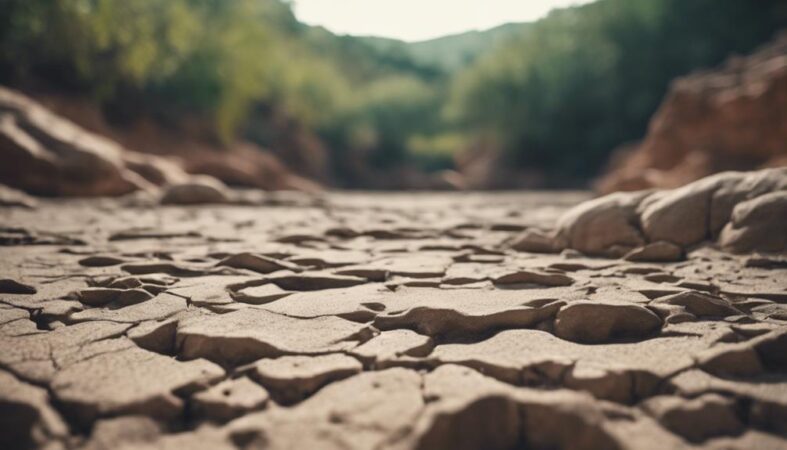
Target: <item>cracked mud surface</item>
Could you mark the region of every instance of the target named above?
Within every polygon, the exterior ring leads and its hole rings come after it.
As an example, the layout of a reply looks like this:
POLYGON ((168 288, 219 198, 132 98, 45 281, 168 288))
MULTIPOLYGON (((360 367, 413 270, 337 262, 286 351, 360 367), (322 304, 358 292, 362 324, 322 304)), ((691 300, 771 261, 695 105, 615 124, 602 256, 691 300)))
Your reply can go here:
POLYGON ((710 242, 684 247, 661 243, 645 245, 624 258, 587 256, 571 249, 549 254, 515 250, 524 234, 530 250, 542 243, 539 233, 556 228, 563 213, 587 197, 583 194, 329 194, 318 200, 297 196, 277 198, 256 206, 163 206, 122 200, 40 201, 36 208, 0 208, 0 448, 374 449, 641 448, 785 448, 787 441, 787 261, 784 254, 730 254, 710 242))

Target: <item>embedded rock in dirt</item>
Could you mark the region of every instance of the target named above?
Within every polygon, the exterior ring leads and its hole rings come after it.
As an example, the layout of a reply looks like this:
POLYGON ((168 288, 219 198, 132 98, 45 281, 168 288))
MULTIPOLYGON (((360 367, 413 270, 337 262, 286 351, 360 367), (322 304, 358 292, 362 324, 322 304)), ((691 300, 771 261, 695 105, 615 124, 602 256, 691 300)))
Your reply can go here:
POLYGON ((570 341, 585 343, 603 343, 618 340, 640 340, 653 335, 659 330, 662 324, 661 319, 654 313, 645 307, 634 304, 587 302, 576 302, 563 307, 557 314, 555 325, 555 332, 557 336, 570 341))
POLYGON ((262 255, 246 252, 229 256, 221 260, 217 265, 249 270, 260 273, 266 274, 280 270, 289 270, 296 271, 301 270, 299 266, 285 261, 279 260, 262 255))
POLYGON ((504 274, 497 277, 492 280, 495 284, 500 285, 527 284, 531 284, 545 286, 568 286, 574 283, 574 279, 568 276, 561 274, 540 272, 529 270, 520 270, 504 274))
POLYGON ((227 190, 223 183, 216 179, 204 175, 202 176, 195 176, 186 182, 165 187, 160 202, 165 205, 185 205, 218 204, 227 203, 229 199, 227 190))
POLYGON ((566 246, 591 255, 610 255, 627 251, 643 245, 645 241, 637 226, 638 219, 636 209, 640 202, 648 193, 618 193, 585 202, 570 210, 561 217, 557 225, 559 230, 558 239, 566 242, 566 246), (615 250, 616 246, 622 250, 615 250))
POLYGON ((309 272, 290 275, 278 275, 267 278, 277 286, 285 290, 292 291, 314 291, 355 286, 367 283, 366 279, 354 276, 336 275, 325 273, 310 273, 309 272))
POLYGON ((127 289, 105 288, 87 288, 76 292, 80 302, 91 307, 96 307, 105 306, 111 303, 120 307, 127 306, 152 299, 153 295, 143 289, 127 289))
POLYGON ((737 253, 742 253, 758 251, 763 252, 784 252, 787 248, 787 207, 787 190, 769 193, 738 204, 732 212, 731 220, 724 228, 721 233, 720 242, 724 248, 737 253))
POLYGON ((695 291, 684 292, 659 298, 653 301, 653 304, 664 304, 675 305, 684 307, 687 312, 697 317, 704 317, 708 316, 715 317, 724 317, 742 314, 742 312, 737 309, 728 301, 722 298, 695 291))
POLYGON ((683 260, 684 254, 683 248, 670 242, 660 241, 656 241, 635 249, 626 254, 623 258, 629 261, 642 262, 670 262, 683 260))
POLYGON ((556 253, 562 250, 563 248, 554 236, 540 230, 531 229, 527 229, 517 236, 511 245, 511 248, 518 251, 538 253, 556 253))
POLYGON ((634 261, 673 261, 679 259, 687 248, 708 240, 718 240, 725 249, 740 253, 759 251, 780 252, 787 249, 787 234, 782 230, 787 216, 787 169, 768 169, 757 172, 723 172, 672 190, 617 193, 583 203, 564 214, 558 222, 558 237, 552 241, 557 245, 562 241, 569 248, 591 255, 621 256, 634 261))
POLYGON ((352 376, 361 372, 363 367, 357 359, 343 354, 330 354, 315 356, 284 356, 274 359, 263 359, 255 364, 251 376, 256 380, 269 389, 277 400, 282 403, 291 404, 304 399, 327 384, 352 376))
POLYGON ((124 264, 119 268, 129 274, 140 275, 167 274, 173 277, 191 277, 205 275, 210 271, 205 269, 163 261, 156 261, 152 262, 147 262, 124 264))
POLYGON ((728 172, 706 178, 674 190, 657 192, 643 202, 641 206, 641 218, 643 231, 650 241, 664 241, 685 247, 698 243, 710 237, 709 230, 709 212, 712 194, 723 185, 737 182, 742 178, 743 174, 735 172, 728 172))
POLYGON ((15 280, 6 278, 0 278, 0 293, 11 294, 36 294, 37 290, 35 287, 25 284, 19 282, 15 280))
POLYGON ((768 193, 787 190, 787 168, 776 168, 747 173, 736 182, 724 184, 717 188, 711 199, 709 223, 711 236, 716 240, 723 228, 731 219, 734 209, 738 204, 751 200, 768 193))
POLYGON ((371 330, 365 325, 352 322, 332 316, 309 319, 298 319, 257 309, 248 309, 220 315, 183 321, 179 324, 176 339, 176 346, 181 357, 186 359, 203 358, 222 363, 235 364, 250 362, 258 359, 297 354, 315 354, 350 350, 360 341, 371 337, 371 330))
POLYGON ((104 255, 92 255, 79 260, 79 264, 86 267, 104 267, 117 265, 127 261, 126 260, 112 256, 104 255))

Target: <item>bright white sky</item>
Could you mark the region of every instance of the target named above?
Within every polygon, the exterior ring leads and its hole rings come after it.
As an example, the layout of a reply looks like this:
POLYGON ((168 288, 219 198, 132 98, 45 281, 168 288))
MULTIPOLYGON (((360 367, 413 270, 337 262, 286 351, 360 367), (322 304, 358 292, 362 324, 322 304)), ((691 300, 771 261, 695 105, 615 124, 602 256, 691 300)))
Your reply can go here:
POLYGON ((475 29, 483 30, 508 22, 523 22, 532 21, 544 16, 553 8, 585 3, 591 0, 293 0, 295 14, 300 21, 313 25, 320 25, 337 34, 363 35, 389 37, 410 41, 419 41, 475 29))

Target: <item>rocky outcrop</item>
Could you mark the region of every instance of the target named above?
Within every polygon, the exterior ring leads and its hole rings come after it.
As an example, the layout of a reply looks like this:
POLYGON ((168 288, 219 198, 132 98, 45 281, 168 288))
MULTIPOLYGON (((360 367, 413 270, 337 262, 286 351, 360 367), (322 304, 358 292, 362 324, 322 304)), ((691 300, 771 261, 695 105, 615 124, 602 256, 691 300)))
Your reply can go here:
MULTIPOLYGON (((0 167, 0 181, 34 194, 49 196, 82 196, 121 195, 153 186, 145 177, 126 166, 124 159, 125 150, 116 144, 85 131, 72 123, 53 114, 28 98, 6 89, 0 89, 0 154, 4 163, 0 167)), ((151 163, 143 171, 154 172, 168 181, 182 173, 170 174, 151 163)))
POLYGON ((677 79, 672 85, 666 98, 652 119, 647 135, 641 143, 621 149, 613 159, 607 174, 600 179, 597 185, 598 190, 605 193, 621 190, 638 190, 652 187, 672 188, 724 170, 746 170, 787 165, 787 33, 782 33, 775 41, 749 56, 731 58, 720 68, 693 74, 677 79))
POLYGON ((164 194, 167 203, 212 203, 223 202, 218 192, 226 184, 270 190, 287 189, 316 191, 317 185, 293 174, 275 157, 249 144, 239 144, 225 150, 205 143, 193 142, 193 138, 171 135, 159 130, 132 130, 126 133, 109 126, 92 109, 64 110, 68 116, 86 123, 89 129, 84 128, 20 93, 0 87, 0 157, 4 163, 0 167, 0 183, 37 195, 46 196, 118 196, 141 190, 154 190, 159 186, 174 186, 164 194), (201 179, 194 179, 191 174, 207 175, 201 179))
POLYGON ((753 172, 726 172, 714 175, 673 190, 615 193, 580 204, 564 214, 552 232, 527 231, 512 243, 512 248, 527 251, 554 252, 569 248, 591 255, 622 257, 637 261, 674 261, 680 259, 687 249, 705 241, 716 241, 723 249, 736 253, 761 252, 774 253, 787 251, 787 168, 776 168, 753 172))

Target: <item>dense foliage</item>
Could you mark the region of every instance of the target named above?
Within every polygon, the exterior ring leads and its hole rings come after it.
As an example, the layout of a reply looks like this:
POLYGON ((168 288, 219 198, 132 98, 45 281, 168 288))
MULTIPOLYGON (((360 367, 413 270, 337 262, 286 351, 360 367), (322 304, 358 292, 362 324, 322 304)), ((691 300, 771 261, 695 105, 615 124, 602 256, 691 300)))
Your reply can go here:
POLYGON ((104 103, 117 105, 119 109, 129 109, 141 102, 169 114, 189 111, 212 116, 218 133, 224 140, 230 140, 256 102, 276 104, 308 123, 319 121, 336 103, 344 81, 329 61, 318 58, 297 37, 297 23, 286 5, 270 0, 137 0, 128 2, 112 0, 1 0, 4 17, 1 46, 4 74, 18 79, 33 75, 88 92, 104 103))
POLYGON ((361 158, 366 167, 382 169, 409 164, 432 170, 449 166, 453 155, 482 138, 506 152, 514 164, 539 168, 559 179, 581 179, 593 175, 616 145, 641 137, 671 79, 690 70, 716 64, 731 52, 745 52, 770 38, 777 29, 786 25, 787 12, 784 0, 602 0, 585 6, 557 11, 534 24, 505 26, 490 33, 473 33, 411 45, 389 40, 339 36, 297 22, 288 3, 275 0, 0 0, 0 82, 23 86, 32 80, 94 97, 113 120, 129 120, 145 114, 171 124, 196 115, 212 125, 212 134, 221 142, 230 143, 240 135, 268 146, 281 118, 318 137, 328 147, 335 172, 349 184, 353 183, 346 161, 361 158))
POLYGON ((454 83, 449 110, 462 123, 491 134, 518 164, 541 168, 554 175, 565 177, 586 177, 595 173, 614 147, 643 136, 649 119, 663 97, 671 79, 692 70, 717 64, 732 52, 745 52, 772 37, 775 31, 787 24, 787 2, 780 0, 603 0, 585 6, 557 11, 535 24, 500 50, 487 55, 458 77, 454 83))

